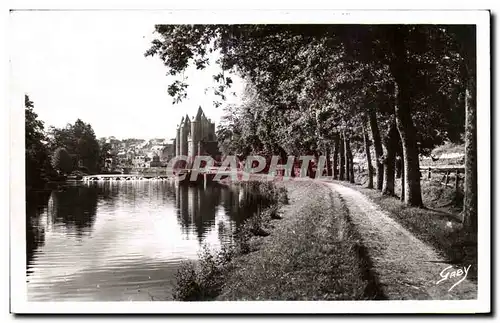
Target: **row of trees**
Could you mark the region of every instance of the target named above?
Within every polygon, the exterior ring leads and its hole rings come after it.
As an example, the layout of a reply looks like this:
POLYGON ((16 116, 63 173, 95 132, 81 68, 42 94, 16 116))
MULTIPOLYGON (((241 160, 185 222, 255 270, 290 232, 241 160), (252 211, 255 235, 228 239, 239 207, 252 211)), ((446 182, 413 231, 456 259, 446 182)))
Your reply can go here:
MULTIPOLYGON (((403 169, 404 202, 408 205, 422 206, 419 166, 419 155, 429 153, 432 148, 446 140, 458 141, 465 132, 466 164, 464 222, 467 228, 476 228, 476 144, 475 111, 476 63, 475 26, 403 25, 156 25, 157 37, 146 54, 160 57, 172 76, 181 76, 184 70, 192 64, 201 70, 207 66, 211 53, 217 53, 220 73, 213 76, 218 85, 216 92, 223 100, 225 90, 233 83, 227 72, 238 73, 250 85, 243 106, 229 108, 219 131, 223 151, 245 154, 256 152, 286 154, 334 154, 334 164, 347 165, 338 167, 337 178, 352 178, 352 160, 351 145, 364 144, 368 165, 375 164, 376 174, 376 188, 387 194, 394 194, 394 168, 396 156, 400 156, 403 169), (370 154, 372 144, 374 156, 370 154)), ((187 85, 181 77, 168 87, 168 92, 177 103, 186 97, 187 85)))
POLYGON ((45 132, 43 121, 39 120, 38 116, 34 111, 34 105, 27 95, 25 95, 25 141, 26 179, 27 189, 34 188, 42 188, 46 181, 52 177, 57 177, 59 174, 66 175, 76 170, 86 173, 93 173, 98 172, 104 163, 103 150, 99 145, 91 125, 85 123, 79 119, 73 124, 69 124, 64 128, 59 128, 51 127, 45 132))

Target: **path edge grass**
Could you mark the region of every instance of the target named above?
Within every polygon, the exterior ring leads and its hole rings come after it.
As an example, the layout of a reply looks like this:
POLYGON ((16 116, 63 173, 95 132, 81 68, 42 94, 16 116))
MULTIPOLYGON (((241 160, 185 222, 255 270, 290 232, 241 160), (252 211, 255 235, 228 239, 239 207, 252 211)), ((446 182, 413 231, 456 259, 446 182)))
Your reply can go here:
POLYGON ((443 257, 451 264, 458 266, 465 266, 472 265, 468 277, 470 281, 477 282, 477 234, 473 234, 462 230, 462 225, 456 215, 433 209, 407 206, 397 197, 384 195, 379 191, 374 189, 370 189, 359 184, 353 184, 341 181, 333 181, 336 183, 359 191, 367 197, 390 216, 394 220, 417 237, 417 238, 431 246, 443 257))

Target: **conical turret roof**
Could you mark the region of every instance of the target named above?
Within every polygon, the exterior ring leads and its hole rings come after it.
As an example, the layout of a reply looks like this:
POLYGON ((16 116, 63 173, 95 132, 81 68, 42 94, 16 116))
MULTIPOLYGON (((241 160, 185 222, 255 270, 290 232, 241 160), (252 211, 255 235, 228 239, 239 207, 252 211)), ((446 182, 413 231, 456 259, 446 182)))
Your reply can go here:
POLYGON ((198 121, 202 120, 201 119, 204 115, 204 113, 201 107, 202 106, 199 106, 195 120, 196 119, 198 121))

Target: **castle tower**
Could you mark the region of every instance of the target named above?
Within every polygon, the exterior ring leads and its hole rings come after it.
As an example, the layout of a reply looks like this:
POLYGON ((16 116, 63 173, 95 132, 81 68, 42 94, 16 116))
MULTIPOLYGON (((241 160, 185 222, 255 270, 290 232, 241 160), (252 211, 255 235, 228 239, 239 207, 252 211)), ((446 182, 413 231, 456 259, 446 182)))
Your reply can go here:
POLYGON ((184 129, 184 117, 182 117, 181 120, 179 127, 178 144, 179 148, 177 156, 179 156, 183 154, 182 151, 183 143, 184 135, 183 137, 184 129))
POLYGON ((180 155, 187 156, 188 154, 188 135, 191 129, 190 128, 190 120, 188 115, 187 114, 183 120, 184 121, 182 124, 181 129, 180 154, 180 155))
POLYGON ((198 118, 194 118, 191 122, 191 146, 190 148, 191 156, 196 156, 198 152, 198 143, 200 139, 199 134, 199 122, 198 118))
POLYGON ((175 156, 179 156, 181 151, 180 150, 180 145, 181 133, 181 129, 179 125, 177 125, 177 131, 175 135, 175 156))

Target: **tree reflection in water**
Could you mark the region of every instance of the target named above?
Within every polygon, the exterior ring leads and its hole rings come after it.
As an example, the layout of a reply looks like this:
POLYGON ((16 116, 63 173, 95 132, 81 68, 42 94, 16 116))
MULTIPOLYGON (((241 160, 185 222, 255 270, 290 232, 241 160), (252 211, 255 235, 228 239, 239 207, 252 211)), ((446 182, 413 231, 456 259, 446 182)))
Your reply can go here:
POLYGON ((98 190, 84 186, 74 186, 72 187, 68 187, 52 192, 51 196, 53 207, 49 209, 49 215, 53 223, 61 223, 65 225, 68 231, 73 231, 79 237, 86 233, 90 233, 92 226, 95 221, 97 205, 98 190))
POLYGON ((45 239, 45 228, 41 223, 41 214, 46 210, 48 202, 50 198, 50 191, 42 191, 40 192, 31 192, 26 195, 26 264, 28 268, 33 258, 34 251, 39 247, 43 246, 45 239))
POLYGON ((201 244, 207 232, 216 226, 219 241, 222 244, 230 243, 235 229, 256 212, 258 205, 252 204, 245 186, 236 186, 227 187, 214 184, 206 187, 192 185, 180 184, 176 186, 175 198, 178 220, 182 228, 183 233, 187 238, 193 231, 196 233, 198 240, 201 244), (223 214, 224 218, 216 221, 218 214, 223 214))
POLYGON ((85 236, 89 236, 94 229, 96 218, 98 212, 110 213, 116 210, 128 210, 134 214, 139 214, 145 208, 172 208, 177 215, 177 222, 182 235, 188 240, 195 239, 201 245, 208 234, 213 231, 215 238, 222 244, 232 243, 235 231, 246 219, 255 213, 258 207, 245 185, 228 187, 217 185, 200 186, 190 185, 180 185, 172 181, 139 181, 122 183, 90 183, 86 185, 69 185, 39 194, 30 194, 26 201, 26 251, 28 268, 33 260, 36 251, 44 245, 46 231, 54 229, 64 234, 68 239, 76 239, 81 240, 85 236))

